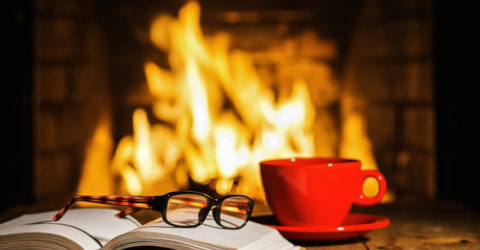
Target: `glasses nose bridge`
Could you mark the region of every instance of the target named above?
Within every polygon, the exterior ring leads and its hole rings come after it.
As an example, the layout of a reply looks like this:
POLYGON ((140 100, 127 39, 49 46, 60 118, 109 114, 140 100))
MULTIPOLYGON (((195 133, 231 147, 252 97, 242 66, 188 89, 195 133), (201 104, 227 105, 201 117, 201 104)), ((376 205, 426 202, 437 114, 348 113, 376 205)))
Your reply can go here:
POLYGON ((217 224, 223 227, 221 223, 220 216, 221 211, 220 210, 221 207, 220 204, 216 204, 213 208, 212 214, 214 219, 217 224))
POLYGON ((215 209, 216 205, 213 201, 209 199, 209 201, 205 207, 201 208, 198 214, 200 223, 203 223, 206 219, 208 216, 209 212, 213 209, 215 209))
POLYGON ((221 226, 224 227, 221 222, 221 207, 223 202, 228 196, 221 197, 223 198, 213 200, 214 205, 212 205, 213 211, 212 210, 213 217, 216 223, 221 226))

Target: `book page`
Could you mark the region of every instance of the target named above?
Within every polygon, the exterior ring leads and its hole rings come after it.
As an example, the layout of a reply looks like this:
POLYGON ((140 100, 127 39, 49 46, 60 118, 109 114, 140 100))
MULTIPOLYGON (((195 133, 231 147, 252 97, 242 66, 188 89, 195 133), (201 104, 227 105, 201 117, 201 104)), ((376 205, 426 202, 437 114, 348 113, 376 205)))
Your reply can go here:
POLYGON ((30 238, 36 234, 40 239, 49 237, 47 234, 52 234, 62 236, 72 241, 86 249, 99 249, 113 238, 141 226, 135 219, 129 216, 123 219, 116 218, 114 215, 120 211, 112 209, 98 208, 80 208, 78 209, 71 209, 58 221, 53 221, 52 218, 57 211, 23 215, 13 220, 0 224, 0 242, 5 243, 10 237, 18 239, 23 234, 28 234, 30 238))
POLYGON ((104 249, 124 248, 138 246, 154 246, 171 248, 176 249, 261 249, 299 249, 281 236, 279 232, 272 228, 250 221, 242 229, 226 229, 222 228, 216 224, 213 218, 209 215, 204 224, 193 228, 183 228, 171 226, 160 220, 143 226, 128 233, 115 238, 106 245, 104 249))

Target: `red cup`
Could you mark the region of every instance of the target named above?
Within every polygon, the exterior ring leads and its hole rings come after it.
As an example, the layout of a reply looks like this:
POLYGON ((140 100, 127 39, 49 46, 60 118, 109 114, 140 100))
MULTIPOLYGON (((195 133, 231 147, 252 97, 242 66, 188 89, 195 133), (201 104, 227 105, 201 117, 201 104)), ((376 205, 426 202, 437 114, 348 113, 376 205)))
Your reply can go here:
POLYGON ((386 191, 386 181, 384 177, 379 171, 371 170, 361 170, 361 162, 356 160, 337 158, 290 158, 269 160, 260 162, 261 177, 267 201, 278 222, 283 225, 300 226, 340 226, 350 211, 352 204, 367 206, 379 203, 386 191), (378 180, 379 190, 375 197, 367 197, 363 192, 363 183, 369 176, 378 180))

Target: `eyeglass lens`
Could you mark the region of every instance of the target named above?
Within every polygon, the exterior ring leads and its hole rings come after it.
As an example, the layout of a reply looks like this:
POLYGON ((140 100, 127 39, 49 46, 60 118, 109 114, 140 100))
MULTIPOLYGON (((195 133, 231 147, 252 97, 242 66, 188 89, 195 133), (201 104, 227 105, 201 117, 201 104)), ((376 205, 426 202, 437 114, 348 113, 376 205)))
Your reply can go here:
POLYGON ((249 212, 250 208, 250 202, 247 198, 240 196, 232 196, 234 197, 229 197, 224 200, 223 201, 220 208, 220 222, 223 227, 230 228, 238 228, 244 225, 248 217, 249 212))
POLYGON ((202 208, 208 207, 208 198, 201 195, 193 194, 179 194, 173 196, 168 199, 166 214, 166 220, 172 224, 176 226, 194 226, 199 224, 202 222, 198 220, 204 216, 200 214, 209 211, 202 211, 202 208))

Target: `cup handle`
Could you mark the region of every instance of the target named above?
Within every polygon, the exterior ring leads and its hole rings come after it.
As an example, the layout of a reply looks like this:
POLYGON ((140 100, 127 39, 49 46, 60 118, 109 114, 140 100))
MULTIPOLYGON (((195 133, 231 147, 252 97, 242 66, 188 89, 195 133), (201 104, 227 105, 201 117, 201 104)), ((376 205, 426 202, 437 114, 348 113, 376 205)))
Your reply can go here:
POLYGON ((376 179, 379 185, 379 189, 377 195, 374 197, 368 197, 363 193, 363 189, 361 187, 360 191, 360 194, 356 199, 354 202, 356 205, 365 206, 370 206, 379 203, 380 201, 383 197, 386 192, 387 186, 385 178, 379 171, 373 170, 363 170, 362 173, 362 186, 363 188, 363 184, 368 177, 372 177, 376 179))

